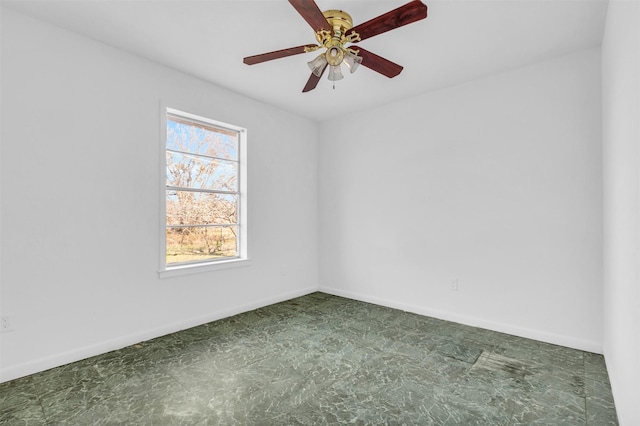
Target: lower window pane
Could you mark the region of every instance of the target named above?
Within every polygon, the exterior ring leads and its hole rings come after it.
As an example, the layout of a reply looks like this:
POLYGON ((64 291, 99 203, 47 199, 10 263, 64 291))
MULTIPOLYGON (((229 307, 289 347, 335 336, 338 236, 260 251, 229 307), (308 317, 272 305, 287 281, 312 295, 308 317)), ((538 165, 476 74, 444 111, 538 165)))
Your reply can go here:
POLYGON ((166 190, 166 224, 169 226, 173 225, 192 224, 233 224, 237 223, 237 215, 238 195, 200 192, 166 190))
POLYGON ((203 261, 237 256, 237 226, 222 226, 220 227, 168 227, 166 231, 166 265, 185 262, 203 261))

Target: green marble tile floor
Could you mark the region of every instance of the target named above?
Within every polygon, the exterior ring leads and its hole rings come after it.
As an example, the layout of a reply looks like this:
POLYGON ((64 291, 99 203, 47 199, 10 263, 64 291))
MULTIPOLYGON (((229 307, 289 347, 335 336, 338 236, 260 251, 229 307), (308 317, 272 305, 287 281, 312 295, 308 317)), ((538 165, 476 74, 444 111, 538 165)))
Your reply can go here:
POLYGON ((418 425, 616 425, 617 419, 603 356, 556 346, 320 293, 312 294, 182 331, 0 385, 0 424, 13 425, 317 425, 327 424, 418 425))

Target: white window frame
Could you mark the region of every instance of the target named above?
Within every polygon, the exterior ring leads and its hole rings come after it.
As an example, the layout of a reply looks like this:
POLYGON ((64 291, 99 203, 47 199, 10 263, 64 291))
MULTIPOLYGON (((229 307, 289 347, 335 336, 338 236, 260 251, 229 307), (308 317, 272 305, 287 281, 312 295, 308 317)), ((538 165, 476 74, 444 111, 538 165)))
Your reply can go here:
POLYGON ((160 243, 159 276, 162 278, 217 270, 249 265, 250 261, 248 254, 247 191, 247 132, 245 128, 211 119, 201 115, 186 112, 182 109, 172 108, 161 102, 160 113, 161 117, 160 174, 160 243), (194 121, 237 132, 238 136, 238 183, 239 195, 238 218, 237 256, 232 258, 224 258, 207 260, 198 262, 173 265, 166 263, 166 192, 167 186, 166 169, 167 117, 168 113, 194 121))

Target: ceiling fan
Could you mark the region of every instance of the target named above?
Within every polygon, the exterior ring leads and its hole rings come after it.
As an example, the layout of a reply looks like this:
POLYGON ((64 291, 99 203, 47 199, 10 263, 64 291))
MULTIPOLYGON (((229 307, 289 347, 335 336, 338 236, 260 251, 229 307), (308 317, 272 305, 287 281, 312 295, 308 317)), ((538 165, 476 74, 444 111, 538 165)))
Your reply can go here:
POLYGON ((289 0, 289 2, 314 30, 317 41, 321 44, 308 44, 251 56, 244 58, 243 63, 250 65, 294 55, 311 52, 323 48, 327 49, 308 64, 313 72, 302 91, 307 92, 315 88, 328 66, 329 68, 328 79, 334 82, 343 78, 340 65, 344 63, 352 74, 360 64, 390 78, 395 77, 402 71, 403 67, 362 48, 346 47, 350 43, 354 44, 366 39, 417 21, 427 17, 427 6, 419 0, 414 0, 402 6, 354 27, 351 16, 346 12, 339 10, 328 10, 322 13, 314 0, 289 0))

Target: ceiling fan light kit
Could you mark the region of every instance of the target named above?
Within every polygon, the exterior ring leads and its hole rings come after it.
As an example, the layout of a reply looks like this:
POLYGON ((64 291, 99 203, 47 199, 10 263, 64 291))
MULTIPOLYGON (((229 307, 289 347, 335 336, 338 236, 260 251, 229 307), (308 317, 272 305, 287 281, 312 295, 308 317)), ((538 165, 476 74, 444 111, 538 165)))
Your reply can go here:
POLYGON ((341 64, 344 63, 351 73, 355 72, 360 64, 390 78, 395 77, 402 71, 403 67, 377 55, 360 48, 347 47, 348 42, 354 44, 371 37, 417 21, 427 17, 427 6, 419 0, 414 0, 400 7, 354 27, 351 16, 346 12, 339 10, 329 10, 321 12, 314 0, 288 0, 291 4, 313 29, 319 45, 309 44, 256 55, 244 58, 244 63, 250 65, 294 55, 312 52, 322 48, 327 49, 307 64, 312 72, 302 92, 307 92, 314 89, 327 68, 329 68, 328 79, 334 82, 343 78, 341 64))

